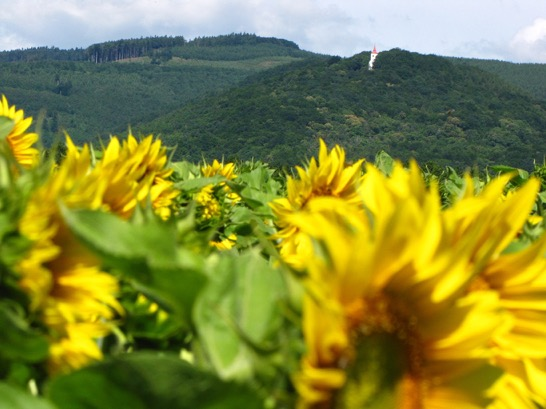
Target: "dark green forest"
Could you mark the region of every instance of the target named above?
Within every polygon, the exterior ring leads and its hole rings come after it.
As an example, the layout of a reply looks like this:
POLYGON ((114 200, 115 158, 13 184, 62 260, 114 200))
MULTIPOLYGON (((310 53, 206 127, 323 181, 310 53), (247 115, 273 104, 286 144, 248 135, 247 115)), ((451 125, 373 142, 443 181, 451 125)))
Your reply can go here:
POLYGON ((77 143, 94 142, 111 134, 124 134, 130 126, 135 133, 159 133, 167 144, 176 147, 174 159, 196 160, 223 157, 227 159, 260 159, 277 166, 298 164, 315 153, 319 137, 345 147, 351 159, 364 156, 371 158, 382 149, 403 160, 414 157, 423 163, 429 162, 461 168, 502 163, 530 169, 534 161, 543 162, 546 125, 545 64, 516 64, 498 61, 452 58, 419 54, 397 49, 379 53, 373 72, 368 70, 369 50, 348 58, 315 54, 302 50, 291 41, 248 34, 230 34, 216 37, 199 37, 189 41, 182 37, 152 37, 104 42, 80 49, 64 50, 48 47, 0 52, 0 93, 34 117, 47 145, 67 131, 77 143))
POLYGON ((467 59, 465 58, 451 58, 450 60, 455 63, 477 67, 498 76, 504 80, 525 90, 531 95, 541 100, 546 100, 546 64, 528 63, 512 63, 503 61, 493 60, 467 59))
POLYGON ((95 141, 112 133, 124 133, 132 124, 150 120, 178 108, 195 99, 220 92, 236 85, 248 76, 275 66, 300 60, 312 54, 301 50, 293 43, 284 40, 261 38, 247 34, 222 36, 213 38, 203 37, 187 42, 181 37, 155 37, 144 39, 114 41, 90 46, 85 50, 62 50, 47 48, 11 51, 0 54, 0 73, 0 92, 8 97, 10 102, 24 108, 26 112, 37 119, 46 144, 61 136, 64 129, 78 142, 95 141), (77 56, 81 53, 89 53, 92 57, 78 60, 77 56), (149 49, 141 56, 137 56, 130 51, 149 49), (124 59, 115 60, 113 55, 126 55, 124 59))
POLYGON ((291 41, 269 37, 260 37, 253 34, 234 34, 210 37, 204 36, 188 41, 182 36, 163 36, 147 37, 136 39, 125 39, 94 44, 86 48, 80 48, 65 50, 54 47, 38 47, 0 52, 0 62, 9 62, 22 61, 26 62, 39 61, 87 61, 95 63, 104 63, 144 57, 149 57, 156 63, 167 61, 174 57, 213 60, 232 60, 281 55, 299 57, 306 56, 311 53, 300 50, 297 44, 291 41))
POLYGON ((223 93, 185 106, 179 110, 136 128, 144 132, 159 132, 168 144, 177 144, 177 157, 198 160, 202 157, 211 158, 221 152, 229 159, 261 158, 275 165, 291 165, 311 156, 316 149, 318 136, 330 143, 339 143, 347 149, 349 158, 372 157, 382 149, 403 160, 413 157, 424 163, 428 161, 462 168, 475 165, 484 166, 500 163, 531 169, 535 159, 541 162, 544 154, 544 139, 546 135, 546 105, 498 77, 476 67, 456 64, 445 58, 395 49, 379 54, 373 71, 368 70, 369 53, 365 52, 350 58, 310 58, 296 64, 280 67, 246 80, 244 84, 223 93))

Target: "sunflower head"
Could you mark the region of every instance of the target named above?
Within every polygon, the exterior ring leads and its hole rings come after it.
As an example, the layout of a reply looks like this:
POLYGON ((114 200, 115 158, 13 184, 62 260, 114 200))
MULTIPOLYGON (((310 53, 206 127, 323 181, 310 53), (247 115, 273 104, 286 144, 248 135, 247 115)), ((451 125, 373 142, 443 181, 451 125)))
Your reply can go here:
POLYGON ((10 106, 5 96, 3 94, 0 103, 0 116, 13 121, 13 126, 6 136, 7 143, 14 157, 19 164, 25 168, 31 168, 37 164, 39 160, 39 152, 34 146, 38 139, 38 134, 27 131, 33 121, 31 117, 24 118, 24 110, 17 110, 15 106, 10 106))
POLYGON ((225 164, 218 161, 215 158, 211 164, 205 164, 201 169, 202 175, 205 177, 210 177, 218 175, 224 176, 228 180, 234 180, 237 176, 235 173, 235 167, 234 163, 229 163, 225 164))
POLYGON ((221 206, 218 200, 215 195, 214 185, 210 184, 203 187, 195 196, 195 200, 198 206, 198 213, 200 214, 200 218, 204 221, 219 217, 222 211, 221 206))
POLYGON ((303 266, 297 248, 309 247, 307 238, 299 234, 299 229, 290 221, 293 215, 310 207, 315 198, 338 198, 350 206, 360 207, 361 203, 359 190, 362 179, 362 159, 351 165, 345 164, 345 151, 337 145, 329 152, 323 140, 321 138, 318 162, 313 157, 306 168, 296 167, 299 178, 287 177, 287 197, 276 199, 270 205, 277 219, 278 231, 274 238, 280 239, 280 250, 283 257, 292 267, 299 269, 303 266))
POLYGON ((25 258, 15 267, 20 276, 19 286, 28 294, 31 309, 47 329, 51 343, 49 368, 52 373, 63 372, 80 366, 92 359, 97 359, 101 356, 95 338, 110 332, 112 319, 123 313, 123 309, 117 300, 118 282, 115 277, 101 270, 101 261, 83 244, 76 238, 64 220, 63 208, 103 210, 103 197, 108 181, 91 172, 91 160, 88 146, 77 150, 68 137, 66 157, 57 168, 53 168, 47 180, 32 193, 19 223, 19 230, 32 244, 25 258))
POLYGON ((154 210, 161 218, 166 219, 171 216, 171 209, 180 192, 174 188, 174 183, 168 179, 173 171, 167 167, 168 159, 165 148, 159 139, 154 140, 153 135, 148 136, 139 142, 131 133, 127 139, 121 143, 117 137, 112 137, 103 152, 103 159, 98 163, 93 171, 99 179, 105 179, 109 181, 104 194, 104 203, 111 211, 125 218, 131 217, 137 205, 150 201, 154 210))
POLYGON ((272 206, 276 214, 280 216, 289 211, 296 211, 305 207, 309 200, 315 197, 329 196, 338 197, 350 202, 358 202, 358 189, 361 177, 362 159, 351 165, 345 164, 345 151, 337 145, 329 152, 323 140, 321 138, 318 161, 313 157, 306 168, 296 167, 299 178, 287 177, 287 200, 273 201, 272 206))
POLYGON ((490 365, 494 352, 492 342, 508 332, 512 321, 500 303, 499 295, 491 291, 469 292, 477 268, 495 257, 514 230, 512 223, 505 223, 501 217, 516 211, 516 205, 502 207, 502 201, 492 192, 484 193, 470 210, 482 216, 472 218, 472 234, 462 235, 460 219, 471 216, 442 210, 437 185, 427 186, 417 165, 413 163, 406 170, 397 162, 389 178, 370 165, 360 187, 362 207, 349 207, 341 198, 313 198, 302 212, 293 213, 287 220, 312 244, 305 247, 306 256, 301 259, 306 271, 303 322, 307 351, 302 359, 300 371, 293 378, 300 395, 300 406, 321 408, 388 407, 420 408, 427 407, 484 407, 490 399, 484 392, 500 378, 501 370, 490 365), (482 233, 500 230, 488 243, 482 233))

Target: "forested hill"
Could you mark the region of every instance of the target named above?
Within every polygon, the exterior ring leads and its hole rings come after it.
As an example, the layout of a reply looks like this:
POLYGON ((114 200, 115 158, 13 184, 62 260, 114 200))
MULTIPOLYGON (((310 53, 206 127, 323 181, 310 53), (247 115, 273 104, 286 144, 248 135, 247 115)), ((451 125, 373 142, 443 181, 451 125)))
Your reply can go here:
POLYGON ((131 126, 134 132, 160 133, 168 145, 177 145, 176 157, 195 160, 216 158, 223 155, 226 159, 261 159, 276 165, 294 165, 310 157, 316 150, 319 137, 346 147, 350 158, 372 157, 381 149, 403 159, 415 157, 423 163, 428 161, 460 167, 498 163, 530 168, 534 160, 543 161, 546 132, 546 89, 543 81, 546 64, 521 64, 427 56, 396 49, 380 53, 373 71, 368 71, 369 51, 347 58, 319 55, 302 50, 290 40, 259 37, 252 34, 230 34, 224 36, 196 38, 188 41, 183 37, 157 37, 112 41, 92 45, 84 49, 62 50, 46 47, 0 53, 0 93, 35 119, 46 145, 67 131, 77 143, 94 142, 111 134, 122 134, 131 126))
POLYGON ((530 63, 514 63, 496 60, 473 59, 467 58, 450 58, 451 61, 455 63, 473 66, 477 67, 489 72, 497 75, 506 81, 511 83, 525 90, 531 95, 541 100, 546 101, 546 64, 530 63))
POLYGON ((112 41, 93 45, 82 50, 61 50, 48 47, 0 53, 0 81, 0 94, 5 94, 11 103, 24 108, 27 114, 35 117, 47 144, 54 138, 62 137, 64 129, 79 143, 94 141, 100 136, 124 132, 132 124, 152 119, 178 108, 191 101, 235 86, 248 76, 281 65, 304 59, 315 54, 298 49, 295 43, 287 40, 259 37, 252 34, 232 34, 218 37, 201 37, 188 41, 181 37, 152 37, 139 39, 112 41))
MULTIPOLYGON (((55 47, 38 47, 0 52, 0 62, 30 61, 88 61, 96 63, 102 63, 144 57, 167 60, 173 57, 192 58, 217 59, 218 48, 225 48, 240 47, 261 45, 261 56, 267 48, 266 54, 302 56, 309 53, 300 50, 297 44, 292 41, 270 37, 260 37, 253 34, 234 34, 210 37, 198 37, 188 42, 183 36, 162 36, 146 37, 135 39, 124 39, 94 44, 86 48, 77 48, 66 50, 55 47)), ((239 53, 239 58, 245 59, 249 56, 244 51, 239 53)), ((238 53, 232 53, 232 57, 238 53)))
POLYGON ((461 167, 502 163, 530 169, 535 159, 541 162, 545 153, 546 123, 545 105, 496 76, 475 67, 454 63, 444 57, 428 56, 395 49, 379 54, 373 71, 368 71, 369 51, 344 59, 338 57, 309 59, 295 65, 278 67, 221 94, 186 105, 181 109, 136 128, 144 132, 159 132, 168 144, 177 144, 177 158, 196 160, 216 157, 221 153, 228 159, 262 159, 276 165, 292 165, 316 153, 317 139, 322 136, 329 144, 340 143, 347 149, 349 158, 372 157, 382 149, 403 160, 413 156, 423 163, 433 161, 439 164, 461 167))

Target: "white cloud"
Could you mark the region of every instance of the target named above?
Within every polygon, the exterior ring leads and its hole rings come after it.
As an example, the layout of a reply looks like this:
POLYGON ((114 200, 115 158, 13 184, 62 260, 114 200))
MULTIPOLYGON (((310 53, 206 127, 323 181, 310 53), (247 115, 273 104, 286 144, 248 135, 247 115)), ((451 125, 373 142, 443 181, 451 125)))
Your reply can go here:
POLYGON ((516 59, 522 61, 533 61, 546 63, 546 18, 536 18, 532 24, 523 28, 517 32, 510 43, 510 48, 516 59))
POLYGON ((0 49, 13 48, 13 44, 29 46, 54 45, 63 48, 84 47, 96 42, 149 35, 183 35, 188 38, 199 36, 226 34, 234 32, 246 32, 264 36, 272 36, 295 41, 301 48, 324 53, 338 53, 348 55, 370 46, 368 37, 362 33, 361 24, 349 10, 331 1, 299 0, 202 0, 198 2, 190 0, 48 0, 18 0, 15 6, 3 7, 4 0, 0 0, 0 5, 5 11, 0 16, 0 25, 12 24, 17 41, 0 41, 0 49))
POLYGON ((380 2, 367 0, 91 0, 0 0, 0 50, 34 46, 57 46, 61 48, 85 47, 94 43, 125 38, 159 35, 182 35, 187 38, 244 32, 287 39, 295 42, 303 49, 322 53, 349 56, 371 48, 375 42, 381 51, 396 47, 423 53, 529 61, 545 61, 546 21, 546 0, 462 0, 458 2, 431 0, 384 0, 380 2))
POLYGON ((32 46, 32 43, 29 42, 15 34, 9 34, 4 31, 6 30, 0 30, 0 50, 5 50, 22 49, 27 48, 32 46))
POLYGON ((514 42, 519 43, 524 43, 531 44, 546 39, 546 18, 537 18, 533 23, 533 24, 524 28, 517 33, 514 38, 514 42))

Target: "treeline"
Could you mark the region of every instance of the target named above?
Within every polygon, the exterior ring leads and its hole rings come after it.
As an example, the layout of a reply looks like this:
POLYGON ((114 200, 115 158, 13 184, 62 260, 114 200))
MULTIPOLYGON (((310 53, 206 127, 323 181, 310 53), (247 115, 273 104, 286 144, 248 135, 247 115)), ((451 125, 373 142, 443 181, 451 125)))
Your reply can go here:
POLYGON ((273 55, 279 55, 278 49, 283 48, 291 51, 283 54, 289 55, 303 53, 295 43, 291 41, 269 37, 260 37, 249 33, 237 34, 232 34, 213 37, 198 37, 188 42, 183 36, 158 36, 135 39, 125 39, 94 44, 86 48, 78 48, 65 50, 54 47, 38 47, 0 52, 0 62, 12 62, 21 61, 25 62, 40 61, 89 61, 95 63, 101 63, 110 62, 132 58, 147 57, 154 59, 169 59, 176 55, 184 58, 191 58, 202 53, 202 48, 216 48, 212 52, 213 56, 207 59, 217 59, 218 48, 255 46, 260 45, 273 46, 274 50, 268 54, 273 55), (196 51, 195 47, 201 49, 196 51), (183 49, 188 48, 187 52, 183 49))
POLYGON ((136 39, 127 39, 93 44, 85 49, 79 48, 67 50, 63 50, 56 47, 38 47, 26 49, 0 52, 0 62, 11 62, 22 61, 26 62, 39 61, 90 61, 96 63, 110 62, 128 58, 134 58, 153 55, 153 52, 158 49, 173 47, 184 45, 187 42, 183 36, 155 36, 136 39))
POLYGON ((147 56, 152 56, 154 51, 159 49, 180 46, 186 44, 186 39, 182 36, 177 36, 173 37, 167 36, 161 37, 149 37, 138 39, 111 41, 92 45, 87 48, 88 59, 92 62, 97 63, 109 62, 131 58, 135 58, 147 56))
POLYGON ((265 44, 273 44, 295 49, 299 51, 299 46, 295 43, 288 40, 271 37, 261 37, 254 34, 246 33, 237 34, 236 32, 228 35, 195 37, 196 38, 188 42, 188 45, 200 46, 200 47, 223 46, 248 45, 265 44))
POLYGON ((185 59, 197 59, 213 61, 239 61, 247 59, 277 56, 282 56, 300 58, 309 57, 312 53, 300 49, 298 45, 291 41, 270 37, 260 37, 253 34, 242 33, 244 34, 232 34, 213 37, 198 37, 190 41, 183 47, 178 47, 171 49, 172 57, 177 57, 185 59))
POLYGON ((87 50, 82 48, 62 49, 55 47, 42 46, 44 47, 34 47, 26 49, 22 49, 6 51, 0 51, 0 62, 26 62, 49 61, 86 61, 88 58, 87 50))

